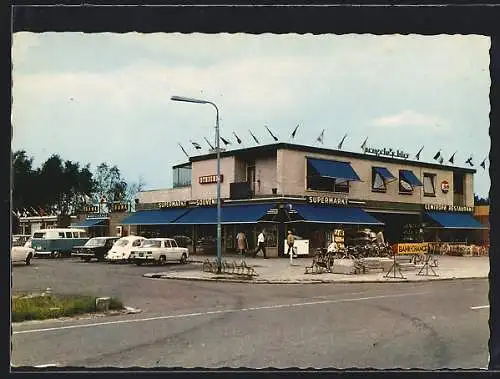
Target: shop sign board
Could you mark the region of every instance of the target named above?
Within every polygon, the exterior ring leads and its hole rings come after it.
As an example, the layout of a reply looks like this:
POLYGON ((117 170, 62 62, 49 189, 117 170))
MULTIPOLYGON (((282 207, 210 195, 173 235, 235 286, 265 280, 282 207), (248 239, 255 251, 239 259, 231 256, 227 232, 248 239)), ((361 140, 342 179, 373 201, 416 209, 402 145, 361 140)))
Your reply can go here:
POLYGON ((99 211, 99 206, 97 205, 84 205, 82 211, 83 209, 83 213, 98 213, 99 211))
MULTIPOLYGON (((217 199, 198 199, 194 200, 186 200, 188 201, 181 200, 161 202, 158 203, 158 208, 181 208, 191 206, 210 206, 217 205, 217 199)), ((222 200, 221 198, 221 202, 222 204, 222 200)))
POLYGON ((398 254, 426 254, 428 251, 428 243, 399 243, 394 246, 396 247, 395 252, 398 254))
POLYGON ((445 180, 443 180, 440 184, 441 191, 446 194, 447 193, 449 192, 449 182, 445 180))
POLYGON ((346 198, 335 197, 321 196, 309 196, 307 197, 308 203, 315 204, 339 205, 347 205, 348 203, 348 199, 346 198))
POLYGON ((113 203, 111 206, 111 211, 114 212, 124 212, 128 211, 128 205, 125 203, 113 203))
POLYGON ((456 205, 438 204, 424 204, 424 209, 427 211, 437 211, 458 212, 473 212, 473 207, 461 206, 456 205))
MULTIPOLYGON (((199 184, 210 184, 217 183, 217 175, 208 175, 206 176, 200 176, 199 179, 199 184)), ((223 181, 223 176, 221 173, 220 178, 220 183, 224 182, 223 181)))
POLYGON ((407 159, 409 156, 409 154, 399 149, 395 150, 391 148, 382 148, 364 147, 364 153, 374 154, 376 156, 386 156, 394 158, 400 158, 407 159))
POLYGON ((92 214, 92 215, 87 217, 87 219, 97 219, 108 218, 109 216, 109 214, 107 213, 95 213, 97 214, 92 214))

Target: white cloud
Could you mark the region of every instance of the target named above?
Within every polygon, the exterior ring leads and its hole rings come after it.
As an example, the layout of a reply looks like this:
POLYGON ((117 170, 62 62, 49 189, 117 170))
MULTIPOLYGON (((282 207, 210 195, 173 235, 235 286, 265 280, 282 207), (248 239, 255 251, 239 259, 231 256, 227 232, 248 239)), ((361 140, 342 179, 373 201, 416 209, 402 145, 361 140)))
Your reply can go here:
POLYGON ((427 115, 410 110, 405 110, 396 114, 380 117, 372 120, 371 124, 377 127, 388 128, 409 127, 419 127, 438 128, 447 129, 446 121, 440 117, 432 115, 427 115))

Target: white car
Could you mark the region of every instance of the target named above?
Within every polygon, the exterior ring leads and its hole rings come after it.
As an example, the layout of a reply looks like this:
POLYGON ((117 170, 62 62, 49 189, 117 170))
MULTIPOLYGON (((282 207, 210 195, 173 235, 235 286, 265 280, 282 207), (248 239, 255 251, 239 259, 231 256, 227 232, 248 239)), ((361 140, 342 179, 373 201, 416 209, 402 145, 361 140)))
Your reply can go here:
POLYGON ((22 246, 12 246, 11 251, 11 259, 12 263, 25 263, 26 265, 30 265, 31 260, 33 257, 34 253, 34 249, 30 247, 22 246))
POLYGON ((139 247, 141 245, 142 241, 146 239, 145 237, 137 236, 125 236, 116 241, 112 247, 108 252, 105 258, 108 262, 117 262, 130 261, 132 249, 139 247))
POLYGON ((183 247, 179 247, 174 239, 170 238, 153 238, 149 239, 145 239, 142 243, 140 247, 132 251, 133 256, 131 259, 137 266, 147 262, 153 262, 163 264, 169 261, 178 261, 185 264, 189 255, 188 249, 183 247))

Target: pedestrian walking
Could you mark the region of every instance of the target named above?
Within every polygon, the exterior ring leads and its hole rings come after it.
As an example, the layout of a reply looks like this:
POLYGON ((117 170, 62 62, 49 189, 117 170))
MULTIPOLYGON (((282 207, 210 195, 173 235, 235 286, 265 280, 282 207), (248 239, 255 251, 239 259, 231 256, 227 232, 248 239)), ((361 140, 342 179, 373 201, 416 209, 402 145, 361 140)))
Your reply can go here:
POLYGON ((266 252, 265 244, 265 240, 264 229, 258 236, 257 243, 258 241, 258 245, 257 249, 254 254, 254 257, 256 257, 259 252, 260 251, 264 252, 263 253, 264 258, 267 259, 266 252))
POLYGON ((292 254, 294 258, 296 255, 294 249, 294 243, 295 239, 291 231, 288 231, 287 241, 288 249, 287 254, 292 254))
POLYGON ((237 240, 237 248, 241 256, 242 255, 244 258, 245 254, 245 253, 248 247, 248 244, 245 233, 241 231, 237 234, 236 238, 237 240))

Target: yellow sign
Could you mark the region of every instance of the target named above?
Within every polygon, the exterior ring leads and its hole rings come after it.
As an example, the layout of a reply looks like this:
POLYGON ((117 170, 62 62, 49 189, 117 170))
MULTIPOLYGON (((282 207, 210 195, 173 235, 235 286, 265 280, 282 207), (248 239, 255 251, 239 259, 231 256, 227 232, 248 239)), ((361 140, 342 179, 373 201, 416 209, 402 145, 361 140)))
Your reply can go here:
POLYGON ((397 254, 424 254, 428 252, 428 243, 398 243, 397 246, 397 254))

